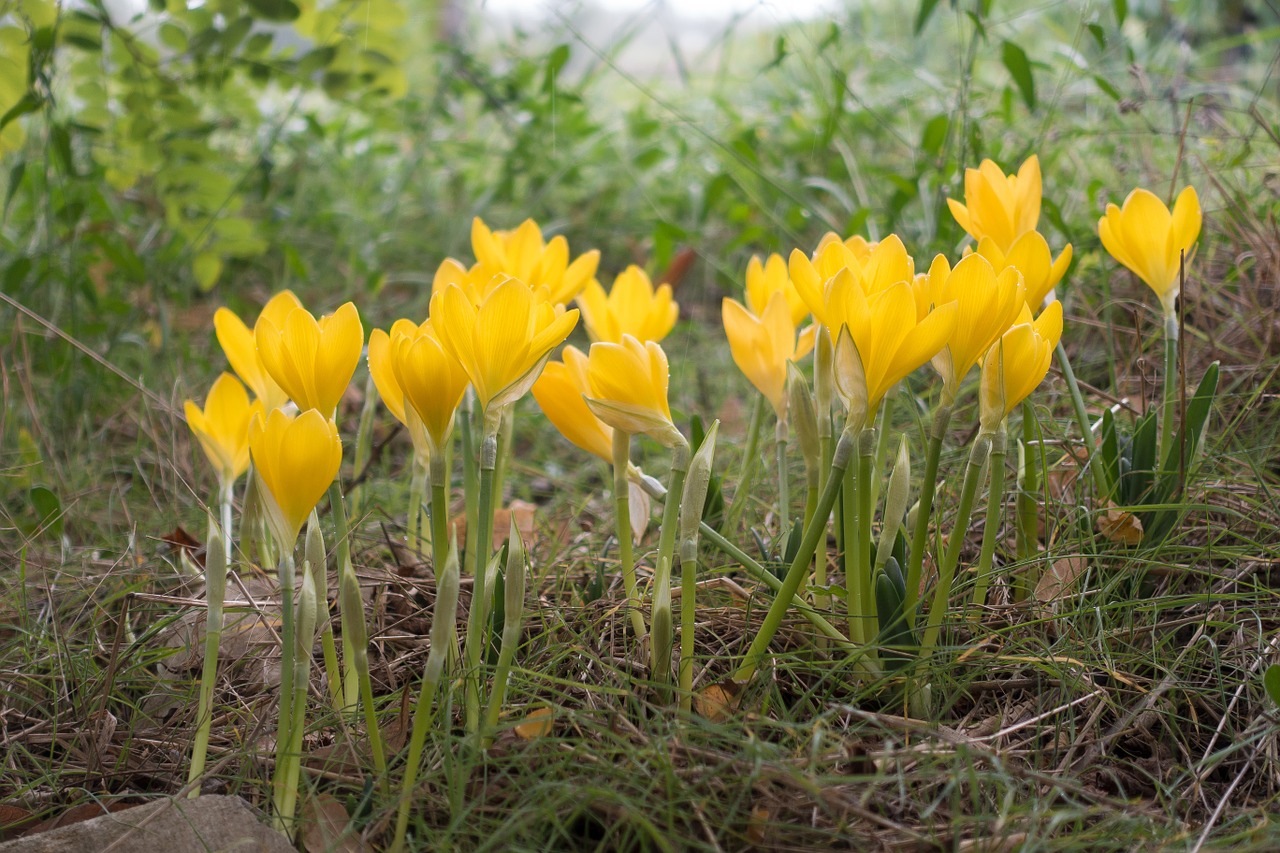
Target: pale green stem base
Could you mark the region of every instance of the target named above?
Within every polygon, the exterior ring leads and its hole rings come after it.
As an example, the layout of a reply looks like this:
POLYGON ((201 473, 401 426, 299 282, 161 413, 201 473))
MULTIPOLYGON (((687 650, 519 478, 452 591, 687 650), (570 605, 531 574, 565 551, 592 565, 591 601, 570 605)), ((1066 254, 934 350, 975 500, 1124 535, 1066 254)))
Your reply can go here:
POLYGON ((464 700, 467 732, 479 734, 481 721, 481 688, 483 663, 488 643, 489 598, 491 593, 487 588, 487 571, 491 549, 493 514, 493 490, 498 443, 496 435, 486 435, 482 440, 479 473, 478 525, 468 530, 467 552, 469 557, 474 553, 475 573, 473 583, 473 593, 468 619, 465 653, 466 666, 464 700))
POLYGON ((674 632, 671 602, 671 579, 675 545, 679 527, 680 497, 683 491, 689 463, 689 449, 687 445, 680 445, 673 449, 673 457, 667 494, 672 497, 664 505, 653 584, 650 641, 651 662, 651 677, 658 686, 659 701, 666 702, 670 700, 671 668, 674 632))
MULTIPOLYGON (((223 609, 227 572, 227 548, 229 544, 224 536, 226 528, 220 531, 210 516, 205 569, 207 610, 204 657, 198 698, 197 727, 188 777, 188 784, 195 783, 204 771, 211 730, 219 646, 223 627, 223 609)), ((230 505, 230 490, 223 489, 224 518, 230 505)), ((195 799, 200 793, 199 785, 193 785, 188 796, 195 799)))
POLYGON ((613 486, 615 506, 615 531, 618 542, 620 566, 627 601, 626 605, 633 632, 639 642, 647 636, 647 627, 641 610, 635 568, 630 512, 628 469, 630 465, 630 450, 631 436, 619 430, 613 430, 613 486))
POLYGON ((1063 344, 1059 342, 1056 353, 1064 378, 1067 383, 1078 428, 1081 432, 1082 444, 1086 458, 1086 465, 1091 472, 1094 483, 1098 502, 1110 496, 1104 468, 1095 457, 1095 447, 1091 423, 1078 382, 1069 361, 1063 344))
POLYGON ((750 501, 750 487, 754 476, 761 435, 765 401, 763 396, 757 395, 754 401, 748 429, 746 444, 732 503, 729 508, 725 518, 725 529, 729 531, 736 530, 747 505, 750 501))
POLYGON ((293 715, 294 681, 294 589, 295 567, 291 544, 277 543, 280 553, 278 571, 281 594, 281 650, 279 706, 276 736, 275 759, 272 782, 273 799, 278 815, 283 805, 286 783, 288 751, 292 740, 291 734, 293 715))
MULTIPOLYGON (((861 635, 865 643, 871 643, 876 637, 878 626, 871 557, 873 503, 874 493, 872 485, 874 468, 877 472, 883 468, 877 467, 878 447, 876 430, 868 427, 860 434, 856 493, 854 497, 857 504, 856 519, 856 578, 859 588, 857 612, 853 614, 859 623, 861 635)), ((876 650, 870 647, 868 654, 873 660, 876 656, 876 650)))
POLYGON ((697 558, 685 558, 681 560, 681 620, 680 643, 679 684, 680 693, 679 706, 681 711, 689 713, 691 709, 693 674, 693 662, 695 645, 696 589, 697 558))
POLYGON ((914 630, 919 602, 925 554, 929 540, 929 531, 937 485, 939 463, 942 446, 953 411, 951 403, 941 401, 934 412, 926 455, 926 461, 915 525, 912 537, 905 582, 905 598, 904 613, 907 624, 914 630))
POLYGON ((977 568, 977 576, 973 596, 973 608, 970 617, 976 621, 980 618, 991 580, 994 552, 1002 518, 1005 475, 1005 463, 1007 448, 1007 436, 1002 422, 1000 429, 991 436, 990 469, 990 483, 979 562, 977 568))
POLYGON ((1159 452, 1160 470, 1169 470, 1169 460, 1173 450, 1174 428, 1175 416, 1180 402, 1178 359, 1179 329, 1176 315, 1170 314, 1165 317, 1164 328, 1164 340, 1165 348, 1163 392, 1161 415, 1159 452))

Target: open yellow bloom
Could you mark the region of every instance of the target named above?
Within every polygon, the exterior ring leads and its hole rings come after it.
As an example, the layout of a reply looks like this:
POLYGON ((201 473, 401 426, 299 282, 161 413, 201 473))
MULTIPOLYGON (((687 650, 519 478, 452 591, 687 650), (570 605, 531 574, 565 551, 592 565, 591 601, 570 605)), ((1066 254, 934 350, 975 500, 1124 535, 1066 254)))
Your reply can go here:
POLYGON ((588 377, 588 357, 574 346, 565 346, 563 353, 563 361, 550 361, 532 388, 532 393, 548 420, 574 445, 608 462, 612 461, 613 429, 597 417, 588 406, 583 396, 591 393, 588 377))
POLYGON ((434 329, 444 350, 459 362, 472 383, 481 406, 488 413, 515 401, 527 391, 537 378, 552 349, 565 339, 577 323, 579 312, 554 305, 545 296, 545 288, 535 292, 520 280, 509 278, 493 289, 478 306, 474 305, 461 287, 451 284, 433 296, 430 312, 434 329))
POLYGON ((301 410, 315 409, 327 418, 332 418, 358 364, 363 346, 363 328, 354 304, 347 302, 332 315, 324 316, 318 321, 302 307, 291 310, 280 325, 267 318, 261 318, 255 330, 258 351, 265 369, 301 410))
POLYGON ((288 395, 266 370, 259 355, 255 338, 257 326, 266 320, 278 327, 283 326, 285 318, 292 310, 303 307, 296 296, 288 289, 274 295, 263 308, 252 331, 232 311, 222 306, 214 315, 215 333, 231 367, 268 411, 281 407, 288 402, 288 395))
POLYGON ((1052 258, 1049 246, 1044 237, 1037 231, 1028 231, 1015 240, 1008 252, 1003 251, 991 237, 984 237, 979 241, 976 252, 987 259, 998 273, 1009 266, 1015 268, 1022 274, 1026 295, 1026 302, 1030 310, 1037 311, 1065 274, 1072 258, 1072 245, 1067 243, 1056 260, 1052 258))
POLYGON ((980 396, 980 428, 982 432, 995 432, 1008 414, 1036 389, 1046 375, 1062 332, 1062 304, 1056 300, 1049 303, 1033 323, 1029 309, 1023 306, 1017 322, 989 350, 983 363, 980 396))
POLYGON ((790 279, 787 263, 779 254, 772 254, 762 263, 756 255, 750 259, 746 272, 746 283, 745 298, 747 310, 758 317, 762 317, 774 293, 783 293, 785 297, 793 325, 799 325, 810 312, 810 310, 790 279))
POLYGON ((636 265, 630 265, 617 277, 608 296, 597 280, 591 280, 577 299, 584 325, 592 341, 620 342, 625 333, 643 341, 661 341, 672 329, 678 316, 678 304, 672 300, 672 286, 664 283, 655 289, 648 275, 636 265))
POLYGON ((342 449, 336 424, 313 408, 295 416, 278 409, 266 415, 257 414, 249 424, 249 444, 256 475, 264 488, 270 523, 281 548, 290 550, 309 514, 337 476, 341 465, 342 449))
POLYGON ((390 343, 392 355, 391 365, 397 381, 404 394, 406 415, 422 424, 433 453, 442 452, 450 437, 456 410, 469 383, 468 377, 459 361, 444 350, 431 320, 415 328, 402 327, 400 334, 393 332, 390 343))
POLYGON ((376 328, 371 332, 368 344, 367 360, 370 373, 382 401, 388 410, 408 430, 419 464, 426 464, 430 453, 426 431, 421 419, 411 407, 406 408, 404 391, 396 374, 392 361, 392 341, 402 336, 414 337, 418 332, 420 326, 407 319, 399 319, 393 324, 389 333, 376 328))
POLYGON ((1041 206, 1042 182, 1038 156, 1032 155, 1021 166, 1016 175, 1005 175, 999 166, 990 160, 983 160, 978 169, 965 169, 964 204, 948 198, 948 205, 955 220, 977 241, 989 236, 1003 252, 1009 252, 1015 241, 1025 233, 1036 230, 1041 206))
POLYGON ((912 284, 905 280, 879 290, 866 291, 851 271, 845 269, 827 284, 823 314, 832 321, 827 327, 836 343, 836 386, 852 418, 873 418, 884 395, 900 380, 935 356, 953 337, 957 324, 957 307, 954 302, 937 305, 920 319, 912 284))
POLYGON ((862 245, 870 248, 865 255, 850 248, 849 244, 835 239, 824 242, 812 260, 798 250, 793 251, 789 259, 789 270, 792 283, 816 319, 831 330, 833 341, 838 337, 840 318, 830 315, 827 290, 838 273, 847 269, 864 293, 880 291, 902 282, 910 282, 914 277, 914 262, 898 235, 892 234, 872 247, 863 240, 862 245))
POLYGON ((688 444, 673 422, 668 401, 669 368, 667 358, 661 346, 655 342, 642 342, 627 334, 620 343, 600 342, 592 344, 588 358, 587 373, 590 395, 586 401, 591 411, 613 429, 629 434, 646 434, 668 447, 688 444))
POLYGON ((946 346, 933 357, 932 363, 944 382, 943 399, 949 405, 954 403, 962 380, 993 344, 1017 320, 1020 310, 1027 308, 1021 272, 1014 267, 1005 267, 998 275, 990 262, 980 254, 970 254, 952 269, 943 255, 937 256, 926 278, 930 304, 937 305, 955 302, 956 308, 955 330, 946 346))
POLYGON ((519 280, 534 290, 546 286, 553 304, 565 304, 575 298, 595 275, 599 261, 599 251, 592 250, 581 255, 570 264, 568 243, 562 235, 545 242, 540 227, 530 218, 513 231, 491 231, 480 218, 473 219, 471 239, 478 266, 470 272, 478 280, 487 281, 499 274, 519 280))
POLYGON ((797 339, 796 326, 784 291, 775 291, 759 317, 730 297, 722 301, 722 317, 732 356, 736 364, 756 389, 769 400, 779 420, 785 421, 787 410, 786 381, 788 363, 800 359, 813 349, 816 326, 810 326, 797 339))
POLYGON ((1195 188, 1188 186, 1179 195, 1171 212, 1157 196, 1142 188, 1134 189, 1125 200, 1122 208, 1110 203, 1098 225, 1099 235, 1104 246, 1115 259, 1138 275, 1157 294, 1167 318, 1173 316, 1180 287, 1180 259, 1185 254, 1188 261, 1201 229, 1202 212, 1195 188))
POLYGON ((248 467, 250 460, 248 437, 250 420, 264 410, 261 400, 250 401, 244 386, 231 374, 223 372, 212 385, 202 411, 193 400, 184 401, 184 409, 188 425, 198 440, 216 472, 223 490, 228 489, 248 467))

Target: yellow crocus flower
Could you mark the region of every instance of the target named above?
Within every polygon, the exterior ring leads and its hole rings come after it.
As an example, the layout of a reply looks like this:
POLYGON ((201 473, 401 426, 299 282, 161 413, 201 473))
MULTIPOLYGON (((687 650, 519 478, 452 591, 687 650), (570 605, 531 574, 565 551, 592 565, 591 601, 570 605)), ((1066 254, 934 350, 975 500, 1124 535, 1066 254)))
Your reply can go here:
POLYGON ((342 448, 336 424, 313 408, 294 416, 276 408, 265 417, 259 412, 250 423, 248 439, 255 471, 265 494, 270 524, 281 548, 291 550, 301 528, 314 507, 338 475, 342 458, 342 448))
POLYGON ((577 298, 584 325, 592 341, 620 342, 623 334, 629 334, 643 341, 661 341, 671 331, 678 317, 678 304, 672 300, 672 287, 668 284, 662 284, 655 289, 648 275, 639 266, 631 265, 616 277, 611 291, 607 295, 597 280, 591 280, 577 298))
POLYGON ((791 281, 786 260, 777 254, 771 254, 763 263, 756 255, 750 259, 746 272, 746 284, 745 297, 747 310, 758 317, 762 317, 774 293, 780 292, 784 294, 793 325, 799 325, 811 311, 791 281))
POLYGON ((996 271, 1000 271, 1007 267, 1014 267, 1022 274, 1026 295, 1026 302, 1030 310, 1037 311, 1063 277, 1071 261, 1073 252, 1071 244, 1067 244, 1056 259, 1052 258, 1049 246, 1044 237, 1037 231, 1028 231, 1015 240, 1008 252, 1003 251, 992 238, 985 236, 978 242, 976 253, 986 258, 996 271))
POLYGON ((934 305, 956 303, 955 330, 946 346, 933 356, 932 363, 944 382, 943 396, 946 406, 954 403, 961 383, 973 366, 978 363, 996 340, 1017 320, 1020 310, 1026 308, 1025 292, 1021 273, 1014 267, 1005 267, 998 275, 989 260, 979 254, 970 254, 951 268, 943 255, 937 255, 927 277, 930 302, 934 305))
POLYGON ((1099 221, 1098 228, 1102 244, 1115 259, 1138 275, 1155 293, 1160 300, 1166 317, 1174 316, 1175 304, 1180 288, 1180 259, 1184 254, 1188 260, 1201 230, 1202 212, 1195 188, 1188 186, 1179 195, 1171 212, 1159 198, 1149 191, 1139 188, 1132 191, 1121 208, 1109 203, 1105 214, 1099 221))
POLYGON ((509 231, 493 231, 477 216, 473 221, 471 239, 478 269, 474 268, 470 273, 479 281, 489 282, 493 276, 502 275, 517 279, 532 289, 547 288, 552 303, 564 305, 575 298, 595 275, 599 261, 598 249, 586 252, 570 263, 567 239, 559 235, 546 242, 535 220, 527 219, 516 229, 509 231))
POLYGON ((332 314, 316 319, 304 308, 294 308, 279 325, 268 318, 261 318, 255 330, 255 338, 259 354, 266 370, 301 410, 315 409, 327 418, 332 418, 358 364, 363 346, 363 328, 354 304, 347 302, 332 314))
POLYGON ((1062 332, 1062 304, 1056 300, 1049 303, 1034 322, 1026 305, 1022 307, 1018 320, 989 350, 983 362, 980 395, 980 430, 985 433, 995 433, 1008 414, 1036 389, 1046 375, 1062 332))
POLYGON ((566 346, 563 351, 563 361, 550 361, 532 388, 532 393, 546 417, 571 443, 607 462, 612 462, 613 429, 597 417, 587 405, 584 396, 591 393, 588 377, 588 357, 574 346, 566 346))
POLYGON ((839 318, 827 315, 829 306, 826 291, 834 277, 843 270, 848 270, 865 292, 875 292, 914 278, 914 262, 898 235, 892 234, 871 247, 863 241, 863 245, 870 247, 865 256, 849 247, 848 243, 837 240, 825 241, 812 260, 799 250, 794 250, 789 259, 790 278, 802 299, 819 322, 831 329, 834 341, 839 329, 839 318))
POLYGON ((425 465, 429 458, 430 450, 425 427, 414 409, 405 405, 405 393, 396 374, 392 359, 393 341, 402 336, 413 338, 419 331, 419 325, 407 319, 401 319, 394 322, 389 333, 377 328, 371 332, 368 344, 367 360, 370 373, 382 401, 388 410, 408 431, 419 463, 425 465))
POLYGON ((268 411, 284 406, 288 401, 288 395, 270 375, 264 366, 258 352, 255 337, 257 326, 265 320, 279 327, 283 325, 285 317, 293 310, 302 307, 296 296, 290 290, 283 290, 272 297, 263 308, 252 331, 236 314, 224 307, 219 308, 214 316, 215 333, 231 367, 268 411))
POLYGON ((645 433, 668 448, 688 444, 673 422, 668 401, 669 368, 667 358, 660 344, 651 341, 642 342, 626 334, 620 343, 600 342, 592 344, 588 358, 587 373, 590 395, 586 401, 591 411, 612 428, 631 435, 645 433))
POLYGON ((248 467, 250 460, 248 437, 250 420, 264 410, 261 400, 250 401, 244 386, 230 373, 223 372, 213 384, 206 399, 203 411, 193 400, 184 401, 184 409, 188 425, 198 440, 218 476, 221 487, 224 493, 248 467))
POLYGON ((1041 207, 1042 181, 1038 156, 1032 155, 1021 166, 1016 174, 1005 175, 1000 167, 991 160, 983 160, 978 169, 966 168, 964 186, 964 203, 948 198, 948 205, 955 220, 977 241, 989 236, 1003 252, 1009 252, 1017 239, 1025 233, 1036 230, 1041 207))
POLYGON ((432 321, 428 321, 415 328, 402 327, 400 335, 393 332, 390 344, 392 352, 391 365, 406 404, 406 415, 422 424, 433 453, 443 452, 451 434, 456 410, 469 383, 468 377, 459 361, 443 349, 432 321))
POLYGON ((788 363, 802 358, 813 348, 816 326, 810 326, 797 337, 795 324, 785 291, 775 291, 759 317, 732 298, 725 298, 722 303, 722 319, 734 361, 751 383, 771 404, 779 420, 785 420, 787 409, 786 380, 788 363))
POLYGON ((508 278, 493 288, 477 307, 459 285, 449 285, 433 296, 430 312, 434 329, 444 350, 459 362, 470 379, 482 408, 489 414, 521 397, 536 380, 551 350, 565 339, 577 323, 578 309, 567 310, 549 301, 545 287, 535 291, 518 279, 508 278))

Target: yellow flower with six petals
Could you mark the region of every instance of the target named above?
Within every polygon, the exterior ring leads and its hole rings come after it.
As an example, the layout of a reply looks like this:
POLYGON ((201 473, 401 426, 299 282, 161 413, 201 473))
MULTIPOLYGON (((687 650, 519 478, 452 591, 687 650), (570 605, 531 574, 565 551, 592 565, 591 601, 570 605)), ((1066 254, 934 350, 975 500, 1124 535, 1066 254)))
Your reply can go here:
POLYGON ((193 400, 184 401, 184 409, 188 425, 198 440, 217 474, 222 489, 225 493, 248 467, 250 460, 248 437, 250 421, 264 410, 261 400, 250 401, 244 386, 232 374, 223 372, 213 384, 206 399, 203 411, 193 400))
POLYGON ((1029 309, 1023 306, 1017 321, 989 350, 983 362, 980 392, 980 430, 985 433, 994 433, 1008 414, 1036 389, 1047 374, 1053 354, 1062 334, 1062 304, 1056 300, 1049 303, 1033 323, 1029 309))
POLYGON ((631 265, 616 277, 612 289, 607 295, 598 281, 591 280, 577 299, 585 328, 593 341, 620 342, 623 334, 629 334, 643 341, 651 340, 660 342, 671 331, 678 317, 678 304, 673 301, 671 285, 663 283, 655 289, 648 275, 639 267, 631 265))
POLYGON ((647 434, 668 448, 686 445, 686 441, 674 424, 668 402, 669 369, 667 357, 657 342, 642 342, 626 334, 620 343, 600 342, 592 344, 588 355, 587 376, 591 394, 586 401, 592 412, 608 425, 629 435, 647 434))
POLYGON ((1202 212, 1196 190, 1188 185, 1179 195, 1171 212, 1159 198, 1147 190, 1139 188, 1132 191, 1121 208, 1109 203, 1098 225, 1099 235, 1104 246, 1115 259, 1138 275, 1155 293, 1160 300, 1166 317, 1173 317, 1180 288, 1180 261, 1185 257, 1187 262, 1201 230, 1202 212))
POLYGON ((989 236, 1002 252, 1009 252, 1015 241, 1025 233, 1036 230, 1041 207, 1042 181, 1038 156, 1032 155, 1021 166, 1016 174, 1005 175, 1000 167, 991 160, 983 160, 978 169, 966 168, 964 184, 964 203, 948 198, 948 205, 955 220, 977 241, 989 236))
POLYGON ((249 444, 256 475, 264 488, 269 522, 282 550, 292 549, 301 528, 314 507, 338 475, 342 458, 342 448, 336 424, 313 408, 294 416, 278 408, 264 417, 259 412, 249 424, 249 444))
POLYGON ((279 326, 269 318, 261 318, 254 330, 259 355, 266 370, 300 410, 315 409, 327 418, 332 418, 358 364, 363 346, 363 328, 354 304, 348 302, 331 315, 316 319, 301 306, 290 311, 279 326))
POLYGON ((214 321, 216 336, 232 368, 268 411, 281 407, 288 402, 288 395, 270 375, 264 366, 258 352, 255 337, 256 327, 265 321, 270 322, 279 327, 283 325, 285 318, 292 310, 303 307, 296 296, 288 289, 274 295, 263 308, 256 322, 254 330, 250 330, 240 318, 227 308, 221 307, 215 312, 214 321))
POLYGON ((552 361, 547 364, 542 374, 532 387, 532 393, 544 414, 566 439, 578 447, 608 462, 612 462, 613 429, 597 417, 588 406, 583 396, 592 393, 588 377, 588 357, 574 346, 566 346, 563 351, 562 361, 552 361))

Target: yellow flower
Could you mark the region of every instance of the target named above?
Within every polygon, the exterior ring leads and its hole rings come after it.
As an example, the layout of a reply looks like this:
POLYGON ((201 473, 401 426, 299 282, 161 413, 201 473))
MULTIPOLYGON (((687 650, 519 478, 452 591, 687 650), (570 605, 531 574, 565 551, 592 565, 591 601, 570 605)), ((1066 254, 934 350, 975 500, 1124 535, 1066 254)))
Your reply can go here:
POLYGON ((1036 230, 1040 212, 1042 192, 1042 182, 1038 156, 1032 155, 1022 165, 1016 175, 1005 175, 999 166, 990 160, 983 160, 978 169, 966 169, 964 190, 965 204, 948 198, 948 204, 954 218, 976 241, 989 236, 1001 251, 1008 253, 1014 242, 1025 233, 1036 230))
POLYGON ((943 255, 936 256, 927 278, 931 305, 939 305, 954 302, 956 306, 955 330, 946 346, 933 357, 932 362, 944 382, 943 398, 949 404, 954 403, 962 380, 999 337, 1010 328, 1026 305, 1022 276, 1016 268, 1007 267, 998 275, 990 262, 980 254, 971 254, 960 261, 953 270, 943 255))
POLYGON ((256 474, 266 494, 268 513, 273 532, 282 548, 291 549, 303 524, 314 507, 338 475, 342 457, 341 443, 335 423, 313 408, 294 416, 277 408, 265 417, 259 412, 249 426, 249 443, 256 474))
POLYGON ((1013 267, 1022 273, 1026 296, 1026 302, 1030 310, 1037 311, 1062 278, 1072 260, 1072 245, 1067 243, 1056 260, 1052 258, 1049 246, 1044 237, 1036 231, 1028 231, 1017 239, 1006 254, 991 237, 984 237, 979 241, 976 252, 989 260, 995 270, 1000 271, 1007 267, 1013 267))
POLYGON ((480 218, 473 219, 471 238, 478 269, 473 268, 471 273, 477 280, 486 281, 499 274, 517 279, 533 290, 546 286, 553 304, 565 304, 577 296, 595 275, 599 261, 599 253, 596 249, 585 253, 569 264, 569 246, 564 236, 557 236, 545 243, 540 227, 531 219, 525 220, 517 229, 510 231, 491 231, 480 218))
POLYGON ((468 377, 461 364, 444 350, 436 333, 433 322, 429 320, 411 331, 403 326, 400 334, 393 333, 390 344, 392 351, 391 364, 406 404, 406 415, 422 424, 430 443, 431 452, 443 452, 451 434, 455 412, 469 383, 468 377))
POLYGON ((755 388, 769 400, 779 420, 785 420, 787 411, 786 382, 788 363, 800 359, 813 348, 816 326, 810 326, 797 339, 796 328, 784 291, 774 291, 762 314, 758 316, 730 297, 722 301, 722 318, 734 361, 755 388))
POLYGON ((1173 316, 1180 285, 1180 257, 1185 254, 1188 262, 1201 228, 1202 212, 1196 191, 1188 185, 1179 195, 1171 213, 1161 200, 1149 191, 1139 188, 1132 191, 1121 208, 1109 203, 1105 214, 1099 221, 1098 230, 1103 245, 1115 259, 1138 275, 1155 293, 1160 300, 1166 316, 1173 316))
POLYGON ((583 396, 591 392, 588 377, 588 357, 573 346, 566 346, 563 352, 563 361, 552 361, 547 364, 542 374, 532 387, 532 393, 546 417, 570 442, 607 462, 612 462, 612 447, 613 429, 598 418, 589 408, 583 396))
POLYGON ((607 296, 598 281, 591 280, 577 300, 587 332, 593 341, 620 342, 623 334, 629 334, 643 341, 661 341, 672 330, 678 315, 678 304, 672 300, 672 290, 670 284, 661 284, 656 291, 647 273, 633 264, 616 277, 612 290, 607 296))
MULTIPOLYGON (((914 263, 898 235, 891 234, 863 255, 837 239, 824 242, 812 261, 799 250, 792 251, 789 261, 790 277, 799 294, 818 321, 831 329, 833 340, 838 336, 840 319, 828 315, 829 303, 826 292, 834 278, 843 270, 848 270, 865 293, 883 290, 901 282, 911 282, 914 278, 914 263)), ((871 246, 862 241, 863 246, 871 246)))
POLYGON ((552 349, 565 339, 577 323, 579 310, 567 310, 540 297, 547 291, 534 292, 522 281, 510 277, 492 290, 478 306, 474 305, 461 287, 451 284, 433 296, 430 313, 435 331, 444 350, 457 360, 470 379, 482 407, 487 413, 513 402, 524 394, 537 378, 552 349))
POLYGON ((184 407, 187 422, 214 468, 223 489, 228 489, 248 467, 250 460, 248 440, 249 424, 253 417, 264 410, 261 400, 250 401, 244 386, 231 374, 223 372, 212 385, 202 411, 193 400, 185 400, 184 407))
POLYGON ((836 343, 836 386, 853 419, 874 417, 880 401, 896 383, 937 354, 952 338, 957 326, 957 307, 953 301, 938 305, 920 319, 912 284, 905 280, 879 290, 866 291, 851 271, 846 269, 838 273, 827 286, 823 315, 831 319, 828 328, 836 343))
POLYGON ((302 307, 291 310, 280 325, 267 318, 261 318, 255 330, 258 351, 265 369, 301 410, 316 409, 327 418, 332 418, 359 361, 363 344, 363 329, 355 306, 349 301, 332 314, 318 320, 302 307))
POLYGON ((753 256, 749 262, 746 273, 746 288, 745 293, 746 307, 757 317, 763 316, 773 294, 779 292, 784 293, 793 325, 799 325, 810 312, 810 310, 790 279, 786 261, 779 254, 771 254, 763 264, 758 257, 753 256))
POLYGON ((219 308, 214 317, 216 336, 232 368, 268 411, 281 407, 288 402, 288 396, 266 370, 258 353, 255 337, 257 326, 265 320, 273 323, 278 327, 282 326, 287 315, 296 308, 302 307, 296 296, 288 289, 274 295, 264 306, 252 332, 235 314, 225 307, 219 308))
POLYGON ((1010 328, 988 352, 983 362, 980 395, 980 427, 982 432, 994 432, 1013 409, 1035 390, 1048 372, 1053 352, 1060 340, 1062 329, 1062 304, 1056 300, 1049 303, 1036 320, 1032 322, 1030 311, 1024 306, 1015 325, 1010 328))
POLYGON ((688 443, 674 425, 668 402, 669 371, 667 358, 661 346, 655 342, 641 342, 628 334, 618 343, 600 342, 592 344, 588 356, 587 375, 591 396, 585 400, 593 413, 612 428, 628 434, 647 434, 668 448, 688 443))
POLYGON ((420 326, 407 319, 400 319, 393 324, 389 333, 376 328, 370 334, 367 357, 369 370, 381 399, 388 410, 408 431, 415 450, 416 461, 425 465, 429 457, 430 449, 424 424, 412 407, 406 408, 404 391, 396 374, 392 359, 393 341, 402 336, 413 337, 418 333, 420 326))

